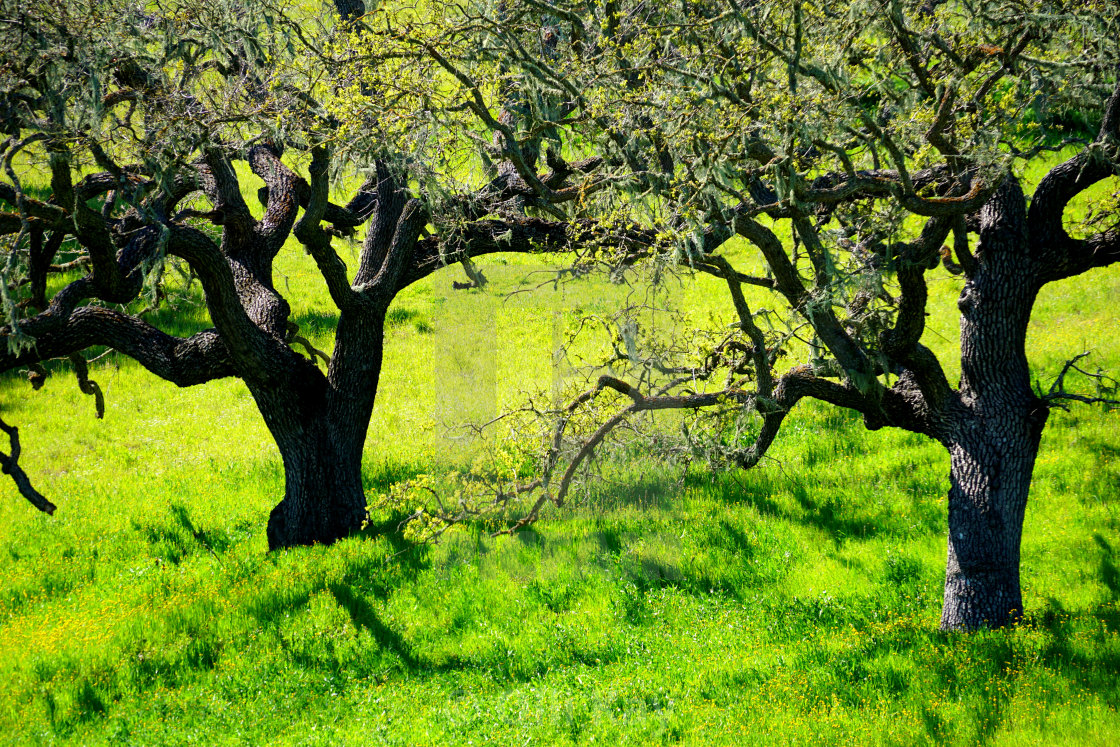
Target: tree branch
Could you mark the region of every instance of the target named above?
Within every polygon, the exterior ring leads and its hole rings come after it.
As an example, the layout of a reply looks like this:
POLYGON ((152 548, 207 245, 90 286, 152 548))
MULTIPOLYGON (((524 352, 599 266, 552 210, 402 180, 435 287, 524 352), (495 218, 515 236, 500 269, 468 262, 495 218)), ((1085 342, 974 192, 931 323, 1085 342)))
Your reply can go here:
POLYGON ((232 359, 238 366, 240 375, 265 374, 269 369, 265 362, 273 359, 284 350, 290 350, 258 327, 249 316, 238 292, 229 262, 218 247, 202 231, 174 224, 169 226, 168 253, 186 260, 195 271, 202 283, 211 319, 222 336, 232 359))
POLYGON ((418 241, 412 260, 399 277, 398 290, 429 275, 447 264, 461 261, 461 257, 474 257, 494 253, 535 253, 572 251, 582 248, 596 249, 605 246, 616 252, 623 263, 644 255, 661 242, 654 231, 634 226, 610 226, 587 220, 561 222, 532 218, 513 218, 506 220, 490 219, 470 222, 445 235, 425 237, 418 241))
POLYGON ((41 511, 52 516, 57 507, 47 499, 32 486, 27 475, 18 464, 18 460, 21 453, 21 447, 17 428, 9 425, 0 418, 0 429, 9 436, 11 454, 7 455, 0 452, 0 471, 11 476, 21 494, 34 506, 41 511))
POLYGON ((1043 178, 1035 192, 1028 211, 1027 221, 1035 256, 1040 266, 1040 284, 1078 275, 1095 267, 1102 267, 1120 261, 1120 229, 1114 229, 1083 240, 1070 237, 1063 224, 1065 209, 1073 198, 1101 180, 1120 173, 1120 79, 1106 104, 1100 131, 1095 141, 1072 158, 1054 168, 1043 178))
POLYGON ((237 178, 228 158, 219 148, 211 146, 204 150, 204 159, 209 177, 200 184, 206 191, 219 217, 215 222, 224 227, 232 242, 222 241, 224 247, 229 243, 231 247, 244 245, 246 237, 257 226, 242 196, 237 178))
POLYGON ((880 335, 880 344, 885 355, 911 371, 930 408, 937 409, 950 397, 952 390, 937 357, 918 343, 925 329, 926 307, 928 294, 924 271, 935 265, 939 256, 938 250, 954 224, 954 218, 936 217, 927 221, 919 238, 913 242, 906 244, 897 252, 899 264, 897 275, 901 293, 894 326, 880 335))
POLYGON ((355 287, 364 286, 371 282, 384 265, 394 235, 403 211, 410 198, 406 185, 400 184, 396 175, 392 173, 388 165, 378 160, 375 165, 376 184, 374 190, 377 199, 376 207, 363 244, 358 268, 353 281, 355 287))
POLYGON ((331 245, 331 237, 321 228, 320 223, 327 211, 329 184, 328 169, 330 154, 324 147, 318 147, 313 150, 312 162, 310 166, 311 183, 304 214, 294 226, 294 234, 311 255, 324 279, 333 301, 340 310, 350 309, 361 300, 351 288, 346 267, 331 245))
POLYGON ((418 238, 428 219, 427 213, 418 199, 410 199, 404 207, 397 222, 396 229, 387 249, 384 261, 376 276, 366 284, 355 286, 355 292, 364 297, 379 302, 382 308, 387 309, 397 292, 402 275, 411 262, 418 238))
POLYGON ((68 357, 74 368, 80 391, 87 395, 94 397, 96 417, 101 420, 104 416, 105 408, 104 396, 99 385, 89 377, 88 365, 86 360, 80 353, 73 353, 68 357))
MULTIPOLYGON (((134 359, 151 372, 183 388, 236 374, 224 342, 215 330, 205 330, 185 339, 166 334, 142 320, 109 308, 97 306, 84 306, 71 312, 63 323, 37 333, 35 348, 23 351, 18 355, 0 351, 0 372, 55 358, 69 357, 92 346, 110 347, 134 359)), ((84 393, 91 394, 82 386, 84 393)))
POLYGON ((1066 362, 1055 380, 1046 394, 1040 397, 1046 405, 1066 409, 1061 401, 1075 401, 1087 404, 1102 404, 1113 407, 1120 406, 1120 399, 1116 396, 1120 391, 1120 382, 1099 371, 1095 373, 1088 372, 1077 366, 1077 362, 1089 356, 1090 352, 1086 351, 1075 356, 1066 362), (1079 373, 1095 381, 1098 389, 1098 396, 1092 396, 1069 392, 1065 388, 1065 378, 1071 370, 1079 373))
POLYGON ((282 162, 276 149, 270 145, 258 144, 249 149, 248 160, 250 167, 267 185, 267 201, 265 215, 255 228, 264 240, 271 255, 275 255, 279 251, 292 229, 300 204, 298 192, 301 180, 282 162))

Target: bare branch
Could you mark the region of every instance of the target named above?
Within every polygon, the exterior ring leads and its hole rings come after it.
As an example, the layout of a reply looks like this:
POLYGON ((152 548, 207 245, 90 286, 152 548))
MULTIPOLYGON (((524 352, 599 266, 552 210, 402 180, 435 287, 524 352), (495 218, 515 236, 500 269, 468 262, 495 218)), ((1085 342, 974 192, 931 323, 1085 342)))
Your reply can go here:
POLYGON ((1076 365, 1081 360, 1089 356, 1091 352, 1087 351, 1075 356, 1066 362, 1046 394, 1041 397, 1042 401, 1050 406, 1066 409, 1062 401, 1074 401, 1086 404, 1101 404, 1111 407, 1120 407, 1120 382, 1098 370, 1097 372, 1089 372, 1076 365), (1075 371, 1095 382, 1098 392, 1096 396, 1069 392, 1065 388, 1065 380, 1070 371, 1075 371))
POLYGON ((249 151, 248 161, 251 168, 268 186, 266 210, 265 215, 259 223, 257 229, 268 244, 270 251, 274 254, 278 251, 292 230, 300 204, 298 192, 301 180, 282 162, 275 147, 268 144, 260 144, 252 147, 249 151))
POLYGON ((1120 173, 1120 79, 1107 102, 1100 131, 1095 141, 1072 158, 1054 168, 1043 178, 1035 192, 1028 211, 1028 228, 1037 247, 1037 260, 1040 265, 1040 282, 1045 283, 1080 274, 1096 267, 1102 267, 1120 261, 1120 230, 1110 230, 1085 240, 1073 239, 1063 225, 1064 210, 1074 197, 1098 182, 1120 173))
POLYGON ((97 383, 89 378, 88 365, 86 359, 77 352, 68 357, 73 366, 80 390, 85 394, 95 397, 96 417, 101 420, 104 416, 105 406, 104 397, 101 389, 97 383))
POLYGON ((21 452, 21 447, 17 427, 8 425, 0 418, 0 429, 8 435, 10 444, 10 455, 0 453, 0 470, 11 476, 21 494, 36 508, 49 515, 53 515, 57 507, 47 499, 32 486, 28 477, 18 463, 21 452))
POLYGON ((294 234, 312 256, 324 279, 333 301, 339 309, 347 309, 360 302, 357 294, 351 289, 345 264, 333 249, 330 236, 321 228, 320 223, 327 212, 329 185, 328 167, 330 159, 329 151, 323 147, 313 149, 312 162, 310 166, 311 183, 304 214, 294 226, 294 234))

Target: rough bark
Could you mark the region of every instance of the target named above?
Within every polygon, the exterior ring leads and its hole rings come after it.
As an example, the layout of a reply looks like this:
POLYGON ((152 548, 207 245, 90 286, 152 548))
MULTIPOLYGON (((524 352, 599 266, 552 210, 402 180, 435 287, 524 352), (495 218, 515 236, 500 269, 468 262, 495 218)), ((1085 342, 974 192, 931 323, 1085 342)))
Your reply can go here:
MULTIPOLYGON (((1020 542, 1033 469, 1049 406, 1032 392, 1025 346, 1027 328, 1037 291, 1046 283, 1120 261, 1120 241, 1115 228, 1083 241, 1071 238, 1062 226, 1065 209, 1072 198, 1113 173, 1109 160, 1094 157, 1089 148, 1053 169, 1037 186, 1028 211, 1019 185, 1009 177, 980 212, 980 242, 958 305, 961 311, 962 374, 958 412, 954 411, 946 441, 951 457, 948 557, 941 627, 949 631, 1008 625, 1021 618, 1023 608, 1019 576, 1020 542)), ((1107 148, 1120 133, 1120 87, 1118 83, 1106 106, 1097 145, 1107 148)))
POLYGON ((378 387, 384 340, 384 308, 378 307, 341 313, 335 347, 326 378, 308 361, 302 385, 294 387, 252 387, 258 405, 280 449, 285 469, 285 496, 270 514, 267 533, 270 549, 316 543, 331 543, 359 530, 367 517, 366 504, 361 478, 362 456, 378 387))
POLYGON ((277 438, 285 469, 285 491, 283 499, 272 511, 268 520, 267 533, 270 550, 297 545, 328 544, 343 538, 360 529, 367 515, 361 476, 360 443, 358 448, 324 417, 306 423, 289 437, 277 438))
POLYGON ((1025 346, 1027 327, 1039 284, 1027 241, 1025 199, 1016 181, 1008 178, 982 211, 976 271, 966 284, 958 303, 961 313, 962 371, 959 405, 952 413, 946 440, 951 462, 948 553, 941 628, 948 630, 971 630, 983 627, 1001 627, 1019 620, 1023 609, 1019 575, 1020 541, 1033 468, 1048 410, 1031 389, 1025 346))
POLYGON ((1010 411, 997 422, 973 423, 973 433, 950 446, 951 482, 949 497, 949 539, 941 627, 945 630, 973 630, 983 627, 1002 627, 1020 620, 1023 609, 1020 581, 1020 545, 1024 516, 1045 410, 1042 415, 1022 417, 1022 412, 1010 411))

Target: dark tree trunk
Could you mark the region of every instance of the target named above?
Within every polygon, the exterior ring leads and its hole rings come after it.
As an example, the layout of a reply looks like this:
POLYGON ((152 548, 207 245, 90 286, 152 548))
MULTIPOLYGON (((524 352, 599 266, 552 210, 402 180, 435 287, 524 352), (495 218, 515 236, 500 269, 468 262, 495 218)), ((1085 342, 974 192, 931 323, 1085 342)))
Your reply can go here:
POLYGON ((325 419, 308 424, 302 438, 278 440, 285 471, 285 493, 283 499, 272 511, 268 521, 267 534, 270 550, 297 545, 328 544, 343 538, 360 529, 366 518, 366 505, 361 476, 361 445, 350 444, 325 419))
POLYGON ((1022 526, 1034 464, 1046 411, 1041 409, 1041 415, 1012 411, 997 422, 973 422, 973 433, 950 446, 951 472, 948 553, 941 628, 945 630, 972 630, 983 627, 1001 627, 1017 622, 1023 611, 1019 572, 1022 526))
POLYGON ((1020 618, 1023 608, 1019 577, 1020 539, 1033 468, 1048 410, 1032 391, 1025 349, 1026 332, 1039 284, 1026 242, 1024 197, 1016 182, 1009 178, 982 211, 976 270, 965 285, 958 303, 961 313, 962 371, 959 406, 950 414, 946 442, 951 458, 948 555, 941 629, 966 630, 1009 625, 1020 618))
POLYGON ((292 353, 293 367, 281 381, 249 386, 281 453, 285 471, 285 492, 283 500, 271 511, 267 531, 270 549, 337 541, 360 529, 367 517, 361 472, 362 456, 377 389, 382 360, 384 313, 379 309, 371 312, 341 315, 336 338, 336 346, 327 377, 314 364, 292 353))

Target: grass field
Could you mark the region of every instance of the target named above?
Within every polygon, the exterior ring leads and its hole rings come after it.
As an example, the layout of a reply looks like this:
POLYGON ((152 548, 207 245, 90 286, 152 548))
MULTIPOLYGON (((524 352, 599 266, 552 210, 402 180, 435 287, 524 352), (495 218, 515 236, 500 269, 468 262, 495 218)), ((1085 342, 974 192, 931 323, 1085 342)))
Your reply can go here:
MULTIPOLYGON (((771 458, 749 473, 656 469, 631 463, 532 530, 492 540, 485 523, 460 526, 436 545, 412 546, 393 531, 396 513, 377 509, 368 532, 335 545, 266 554, 265 521, 284 490, 279 456, 245 388, 234 380, 181 390, 112 355, 91 367, 108 400, 103 422, 62 365, 37 393, 16 373, 0 379, 0 410, 21 429, 24 468, 60 509, 54 518, 36 514, 7 484, 0 495, 0 743, 255 744, 892 743, 1116 744, 1120 732, 1120 412, 1083 408, 1053 413, 1043 444, 1025 527, 1023 578, 1027 618, 1017 629, 966 636, 937 633, 945 550, 948 456, 935 443, 901 432, 866 432, 854 414, 809 405, 791 419, 771 458)), ((517 400, 521 391, 549 388, 554 321, 571 310, 608 312, 624 289, 590 278, 557 290, 505 298, 534 268, 496 258, 485 265, 493 281, 485 292, 451 291, 452 269, 406 291, 394 304, 381 389, 366 453, 365 479, 373 501, 401 479, 461 467, 477 447, 449 437, 448 420, 482 419, 517 400)), ((1069 355, 1094 348, 1094 363, 1120 372, 1120 267, 1045 289, 1028 343, 1037 377, 1049 381, 1069 355)), ((311 261, 294 247, 277 266, 303 332, 329 350, 334 318, 311 261)), ((937 277, 926 338, 955 378, 957 278, 937 277)), ((730 322, 732 308, 712 281, 685 278, 680 302, 730 322)), ((204 310, 185 299, 186 313, 156 319, 181 333, 206 324, 204 310)))

